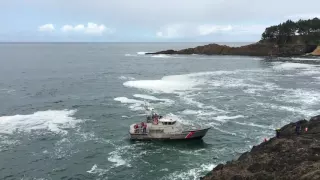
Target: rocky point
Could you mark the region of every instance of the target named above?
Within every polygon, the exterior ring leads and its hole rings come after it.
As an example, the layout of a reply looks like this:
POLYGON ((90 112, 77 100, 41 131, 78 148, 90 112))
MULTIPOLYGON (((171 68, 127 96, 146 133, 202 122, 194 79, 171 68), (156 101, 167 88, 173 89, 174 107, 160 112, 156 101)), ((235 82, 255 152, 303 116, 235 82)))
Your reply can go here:
POLYGON ((320 116, 311 117, 310 121, 304 120, 299 121, 301 129, 300 135, 296 133, 296 123, 291 123, 281 128, 279 132, 279 137, 274 137, 252 148, 250 152, 243 153, 237 160, 227 162, 226 164, 220 164, 205 176, 200 178, 203 180, 271 180, 275 179, 280 180, 320 180, 320 116))

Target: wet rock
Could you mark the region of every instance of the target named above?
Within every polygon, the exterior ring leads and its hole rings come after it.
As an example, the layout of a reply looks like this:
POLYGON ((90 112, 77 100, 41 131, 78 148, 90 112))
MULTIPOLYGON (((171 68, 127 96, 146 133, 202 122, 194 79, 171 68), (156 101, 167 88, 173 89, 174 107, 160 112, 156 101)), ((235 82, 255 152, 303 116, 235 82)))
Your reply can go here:
POLYGON ((192 54, 213 55, 234 55, 257 56, 275 56, 282 57, 293 56, 297 56, 304 55, 310 51, 312 51, 317 47, 316 45, 300 44, 289 44, 277 45, 273 43, 259 42, 239 47, 232 47, 224 45, 215 44, 215 43, 197 47, 193 48, 189 48, 176 51, 174 50, 169 50, 161 51, 153 53, 147 53, 150 54, 170 54, 168 55, 177 54, 183 54, 188 55, 192 54))
POLYGON ((298 136, 295 131, 296 122, 291 123, 286 125, 280 129, 280 138, 275 137, 252 148, 251 151, 243 154, 235 161, 229 162, 225 164, 220 164, 205 176, 201 178, 204 180, 218 180, 222 179, 227 180, 232 180, 236 179, 243 180, 267 180, 271 179, 284 180, 298 179, 305 180, 313 180, 320 179, 320 116, 315 116, 308 121, 306 120, 299 120, 301 127, 301 132, 298 136), (304 130, 308 127, 308 131, 304 130))

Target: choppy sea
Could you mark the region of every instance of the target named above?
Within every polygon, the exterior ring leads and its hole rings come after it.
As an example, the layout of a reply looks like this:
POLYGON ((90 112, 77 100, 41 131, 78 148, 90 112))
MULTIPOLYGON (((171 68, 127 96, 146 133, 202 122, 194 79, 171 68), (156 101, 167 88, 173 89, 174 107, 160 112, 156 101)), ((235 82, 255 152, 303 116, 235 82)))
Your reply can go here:
POLYGON ((234 56, 172 55, 146 55, 144 53, 168 49, 179 49, 199 45, 200 43, 28 43, 0 44, 0 179, 90 179, 181 180, 198 179, 218 164, 234 159, 253 146, 274 135, 274 129, 290 122, 320 114, 320 60, 296 57, 294 62, 287 61, 271 62, 258 57, 234 56), (212 127, 203 140, 187 142, 131 142, 128 135, 129 125, 145 120, 143 108, 145 100, 163 115, 175 117, 184 124, 206 125, 212 127))

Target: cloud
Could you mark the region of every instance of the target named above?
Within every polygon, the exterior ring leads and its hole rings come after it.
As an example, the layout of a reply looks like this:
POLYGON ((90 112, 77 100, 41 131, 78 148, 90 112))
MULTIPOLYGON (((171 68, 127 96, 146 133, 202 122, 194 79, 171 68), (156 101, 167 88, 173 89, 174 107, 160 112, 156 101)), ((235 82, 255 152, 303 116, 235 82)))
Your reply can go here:
POLYGON ((208 25, 201 25, 197 27, 198 34, 201 35, 207 35, 219 32, 223 32, 230 31, 234 28, 230 25, 225 26, 221 25, 210 25, 206 24, 208 25))
POLYGON ((285 18, 290 19, 296 21, 302 19, 311 19, 316 18, 314 17, 320 18, 320 14, 318 13, 306 13, 304 14, 297 14, 288 16, 285 18))
MULTIPOLYGON (((63 29, 70 34, 85 33, 99 34, 99 32, 107 33, 112 32, 106 25, 99 29, 100 24, 107 24, 111 27, 117 27, 117 31, 121 32, 117 38, 129 40, 134 39, 138 41, 141 40, 156 41, 171 38, 198 37, 207 41, 216 40, 216 36, 222 37, 229 41, 236 39, 235 35, 245 39, 245 35, 253 39, 259 40, 261 35, 255 35, 262 32, 264 28, 270 25, 278 24, 288 19, 297 20, 301 18, 312 18, 319 15, 320 0, 306 0, 299 2, 288 0, 270 0, 266 1, 252 0, 173 0, 163 0, 159 1, 145 0, 126 1, 122 0, 95 0, 94 3, 90 0, 38 0, 26 1, 16 0, 0 1, 0 8, 3 16, 0 16, 0 21, 8 24, 8 28, 2 28, 1 32, 8 32, 12 33, 14 29, 32 28, 36 27, 39 18, 48 19, 54 17, 56 23, 65 23, 67 26, 63 29), (78 26, 76 22, 89 22, 92 20, 99 24, 87 31, 88 23, 82 23, 78 26), (232 34, 232 36, 222 36, 222 34, 232 34), (30 8, 34 11, 23 11, 30 8), (25 23, 32 27, 21 25, 25 23), (59 16, 55 13, 59 11, 59 16), (247 35, 251 32, 255 34, 247 35)), ((59 32, 61 27, 55 27, 59 32)), ((71 36, 63 36, 68 39, 71 36)))
MULTIPOLYGON (((72 16, 76 14, 81 15, 100 17, 108 22, 112 21, 121 22, 126 24, 147 25, 163 25, 177 22, 202 23, 200 24, 212 23, 223 24, 221 23, 231 24, 235 23, 271 21, 278 22, 285 17, 298 14, 315 13, 319 13, 320 0, 305 0, 302 2, 294 2, 291 0, 270 0, 266 1, 248 0, 173 0, 163 0, 159 1, 141 0, 130 1, 116 0, 95 0, 93 4, 91 0, 45 0, 35 0, 26 2, 31 6, 40 7, 45 10, 57 9, 63 15, 68 16, 72 16)), ((4 6, 18 0, 12 0, 8 1, 3 1, 4 6)))
POLYGON ((171 24, 173 25, 168 25, 162 28, 157 33, 156 31, 156 36, 162 38, 176 38, 184 36, 184 32, 186 29, 185 25, 179 24, 171 24))
POLYGON ((51 32, 55 30, 55 29, 53 24, 44 24, 46 25, 42 25, 38 27, 38 31, 43 32, 51 32))
POLYGON ((83 33, 96 35, 100 35, 104 33, 109 33, 109 34, 114 32, 116 30, 109 28, 108 29, 105 25, 101 24, 100 25, 93 23, 88 23, 86 26, 82 24, 76 25, 74 26, 70 25, 66 25, 62 26, 61 31, 66 32, 79 32, 83 33))
POLYGON ((260 35, 265 29, 268 25, 224 25, 204 24, 171 24, 173 25, 168 25, 161 28, 156 32, 156 36, 159 38, 167 38, 171 39, 178 38, 185 38, 196 37, 212 35, 217 34, 250 34, 256 34, 260 35))

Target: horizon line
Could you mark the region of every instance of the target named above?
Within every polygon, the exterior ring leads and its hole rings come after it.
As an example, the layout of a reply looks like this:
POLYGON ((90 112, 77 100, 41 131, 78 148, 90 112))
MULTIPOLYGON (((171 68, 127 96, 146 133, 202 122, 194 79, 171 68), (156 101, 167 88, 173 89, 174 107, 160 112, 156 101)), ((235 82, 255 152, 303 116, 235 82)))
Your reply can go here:
POLYGON ((164 41, 135 41, 137 42, 131 41, 126 42, 124 41, 114 41, 107 42, 109 41, 104 42, 100 42, 84 41, 0 41, 0 44, 10 44, 25 43, 23 44, 32 43, 254 43, 255 41, 217 41, 164 41))

